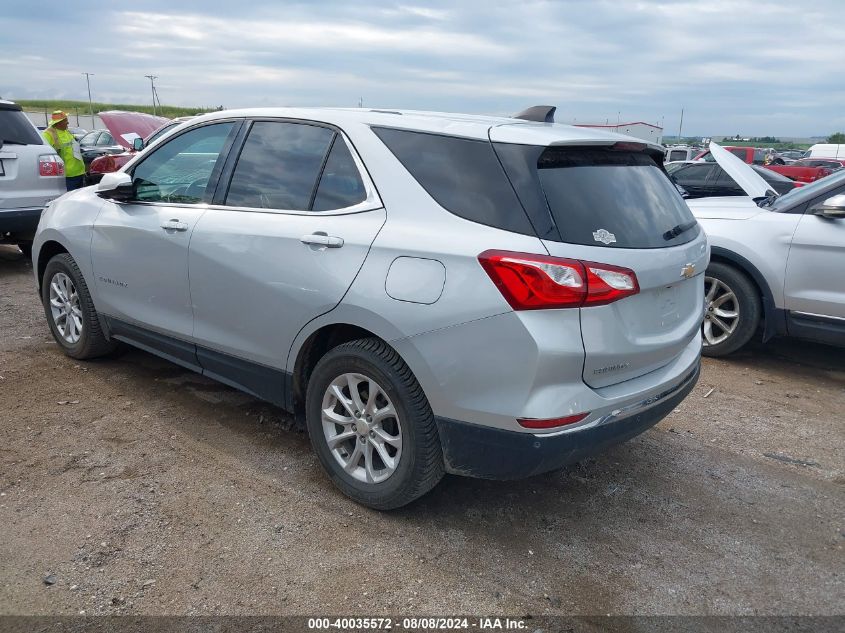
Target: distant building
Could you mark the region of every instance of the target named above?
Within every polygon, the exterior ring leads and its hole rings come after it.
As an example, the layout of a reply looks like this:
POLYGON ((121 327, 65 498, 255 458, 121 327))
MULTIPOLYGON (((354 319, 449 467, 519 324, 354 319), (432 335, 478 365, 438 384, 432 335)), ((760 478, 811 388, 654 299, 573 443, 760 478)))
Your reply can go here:
POLYGON ((640 122, 621 123, 617 125, 597 124, 574 124, 578 127, 594 128, 631 136, 647 141, 659 144, 662 144, 663 131, 662 127, 639 121, 640 122))

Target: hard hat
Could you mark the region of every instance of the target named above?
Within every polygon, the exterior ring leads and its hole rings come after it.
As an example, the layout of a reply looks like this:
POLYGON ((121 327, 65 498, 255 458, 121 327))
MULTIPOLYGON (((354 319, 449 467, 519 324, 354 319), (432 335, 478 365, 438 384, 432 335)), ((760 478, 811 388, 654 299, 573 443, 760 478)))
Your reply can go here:
POLYGON ((68 119, 68 115, 64 112, 60 110, 57 110, 52 113, 51 117, 50 126, 54 125, 68 119))

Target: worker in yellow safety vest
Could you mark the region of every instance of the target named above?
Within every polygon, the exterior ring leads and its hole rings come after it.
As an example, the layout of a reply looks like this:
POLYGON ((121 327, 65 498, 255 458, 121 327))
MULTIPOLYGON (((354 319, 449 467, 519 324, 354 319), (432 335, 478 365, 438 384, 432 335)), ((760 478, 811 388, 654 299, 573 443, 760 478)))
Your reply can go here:
POLYGON ((57 152, 65 164, 66 187, 68 191, 81 188, 84 180, 85 168, 79 143, 68 130, 68 115, 58 109, 52 113, 49 127, 42 133, 45 139, 57 152))

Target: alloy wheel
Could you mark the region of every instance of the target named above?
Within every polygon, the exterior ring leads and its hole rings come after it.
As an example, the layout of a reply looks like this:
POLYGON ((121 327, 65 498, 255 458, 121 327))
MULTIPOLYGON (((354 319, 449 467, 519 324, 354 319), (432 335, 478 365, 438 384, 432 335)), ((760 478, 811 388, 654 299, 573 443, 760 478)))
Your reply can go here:
POLYGON ((79 295, 73 282, 69 276, 61 272, 57 272, 50 281, 49 294, 50 309, 53 322, 62 339, 69 344, 74 345, 80 340, 83 330, 83 321, 79 295))
POLYGON ((374 379, 359 373, 345 373, 334 379, 324 393, 321 409, 321 418, 324 436, 331 454, 345 472, 358 481, 371 484, 383 482, 396 472, 402 453, 402 427, 396 409, 384 390, 374 379))
POLYGON ((705 276, 704 284, 705 288, 705 314, 702 327, 703 341, 704 346, 716 345, 724 342, 734 333, 740 321, 740 309, 736 294, 729 286, 717 278, 705 276))

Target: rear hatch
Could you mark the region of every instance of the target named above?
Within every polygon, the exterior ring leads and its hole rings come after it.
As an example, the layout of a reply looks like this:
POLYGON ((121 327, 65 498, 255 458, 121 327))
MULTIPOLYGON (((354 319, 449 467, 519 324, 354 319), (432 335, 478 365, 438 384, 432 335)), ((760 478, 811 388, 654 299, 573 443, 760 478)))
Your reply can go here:
POLYGON ((672 362, 690 342, 700 329, 703 306, 703 275, 709 256, 705 236, 678 192, 659 165, 659 152, 642 144, 610 141, 584 146, 576 143, 543 147, 496 143, 496 127, 490 137, 546 248, 552 256, 629 268, 636 276, 639 292, 609 304, 580 308, 582 337, 585 351, 583 381, 596 389, 635 378, 672 362))

